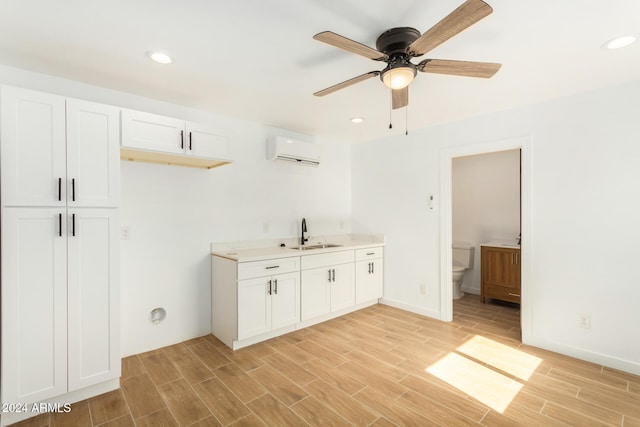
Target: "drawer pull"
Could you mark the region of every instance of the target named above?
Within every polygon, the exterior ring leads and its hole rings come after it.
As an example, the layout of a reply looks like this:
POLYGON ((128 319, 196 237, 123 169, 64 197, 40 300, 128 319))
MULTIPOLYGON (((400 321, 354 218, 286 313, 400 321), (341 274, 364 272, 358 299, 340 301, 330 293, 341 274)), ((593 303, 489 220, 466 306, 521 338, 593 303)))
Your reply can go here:
POLYGON ((508 293, 509 296, 519 297, 521 296, 520 294, 508 293))
POLYGON ((365 254, 369 256, 371 255, 375 255, 375 252, 369 252, 365 254))
POLYGON ((275 269, 281 267, 278 265, 274 265, 276 266, 269 266, 265 268, 267 269, 275 269))

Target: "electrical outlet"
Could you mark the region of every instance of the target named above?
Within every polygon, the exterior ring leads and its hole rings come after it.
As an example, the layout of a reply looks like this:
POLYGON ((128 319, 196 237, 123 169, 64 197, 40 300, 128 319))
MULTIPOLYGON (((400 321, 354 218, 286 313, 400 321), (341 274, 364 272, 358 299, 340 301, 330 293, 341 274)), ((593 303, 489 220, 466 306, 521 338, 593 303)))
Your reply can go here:
POLYGON ((590 315, 586 314, 579 314, 578 317, 578 326, 585 329, 590 329, 591 327, 591 319, 590 315))
POLYGON ((130 240, 130 230, 129 226, 122 226, 121 229, 121 240, 130 240))
POLYGON ((267 234, 269 231, 269 224, 267 223, 263 223, 263 233, 267 234))
POLYGON ((424 282, 420 284, 420 294, 425 295, 427 294, 426 283, 424 283, 424 282))

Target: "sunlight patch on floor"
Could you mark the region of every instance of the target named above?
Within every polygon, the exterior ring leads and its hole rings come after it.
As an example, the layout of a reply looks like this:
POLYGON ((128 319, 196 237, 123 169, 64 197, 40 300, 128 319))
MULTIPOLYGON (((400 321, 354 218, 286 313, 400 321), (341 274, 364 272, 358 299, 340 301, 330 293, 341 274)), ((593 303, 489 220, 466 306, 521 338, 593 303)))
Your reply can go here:
POLYGON ((457 348, 457 351, 494 367, 502 371, 510 374, 522 380, 527 381, 535 371, 542 361, 542 359, 487 338, 482 336, 477 335, 457 348))
POLYGON ((522 380, 527 381, 543 360, 536 357, 484 337, 477 335, 463 344, 455 351, 448 354, 425 370, 431 374, 455 387, 500 413, 504 412, 523 386, 520 382, 497 371, 502 371, 522 380), (485 366, 478 361, 490 366, 485 366))
POLYGON ((479 401, 501 413, 505 410, 522 387, 520 383, 499 373, 455 353, 450 353, 428 368, 427 372, 454 386, 479 401))

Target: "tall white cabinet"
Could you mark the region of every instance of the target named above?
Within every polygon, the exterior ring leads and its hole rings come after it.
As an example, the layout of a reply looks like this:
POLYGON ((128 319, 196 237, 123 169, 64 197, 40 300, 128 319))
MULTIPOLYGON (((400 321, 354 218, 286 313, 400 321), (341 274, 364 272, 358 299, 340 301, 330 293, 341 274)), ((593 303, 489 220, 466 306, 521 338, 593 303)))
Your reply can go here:
POLYGON ((1 216, 2 358, 2 402, 14 404, 40 402, 108 382, 107 388, 115 388, 120 374, 119 329, 119 114, 116 108, 3 85, 0 89, 1 104, 0 129, 1 216))

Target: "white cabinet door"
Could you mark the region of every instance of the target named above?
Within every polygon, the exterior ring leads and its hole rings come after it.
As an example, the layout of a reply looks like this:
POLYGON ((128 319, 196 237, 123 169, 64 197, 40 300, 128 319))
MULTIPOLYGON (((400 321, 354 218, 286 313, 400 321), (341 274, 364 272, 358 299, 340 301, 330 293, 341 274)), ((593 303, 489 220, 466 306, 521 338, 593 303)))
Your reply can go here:
POLYGON ((68 370, 68 390, 72 391, 115 378, 120 377, 119 326, 119 234, 118 211, 114 209, 79 209, 68 209, 68 370))
POLYGON ((122 145, 125 147, 156 151, 175 154, 184 154, 186 145, 186 136, 184 131, 185 121, 148 113, 130 110, 122 110, 122 145))
POLYGON ((186 122, 186 154, 189 156, 227 160, 231 159, 230 146, 230 142, 229 137, 219 130, 213 128, 205 125, 190 122, 186 122))
POLYGON ((298 272, 286 274, 278 275, 272 277, 271 312, 272 316, 271 329, 276 329, 298 323, 300 320, 300 276, 298 272))
POLYGON ((269 292, 269 277, 258 278, 238 281, 238 340, 244 339, 267 332, 271 329, 271 304, 269 292))
POLYGON ((1 119, 2 126, 0 131, 1 151, 0 155, 2 175, 1 186, 2 204, 6 206, 66 206, 65 182, 66 174, 65 126, 65 101, 63 97, 11 87, 2 86, 1 119))
POLYGON ((65 208, 36 209, 32 208, 4 208, 2 218, 2 376, 3 403, 28 403, 40 401, 67 392, 67 294, 66 271, 67 265, 65 208))
POLYGON ((303 270, 301 273, 301 320, 307 320, 331 312, 331 267, 321 267, 316 269, 303 270))
POLYGON ((120 185, 119 181, 120 159, 119 153, 120 143, 119 109, 109 106, 70 99, 66 103, 67 119, 67 178, 66 185, 68 206, 114 207, 118 207, 120 185))
POLYGON ((341 309, 353 306, 355 303, 355 292, 354 269, 354 264, 352 263, 333 266, 331 267, 332 281, 330 285, 331 293, 331 311, 335 311, 341 309))
POLYGON ((356 262, 356 304, 375 300, 381 298, 383 294, 383 264, 382 259, 372 259, 356 262))

